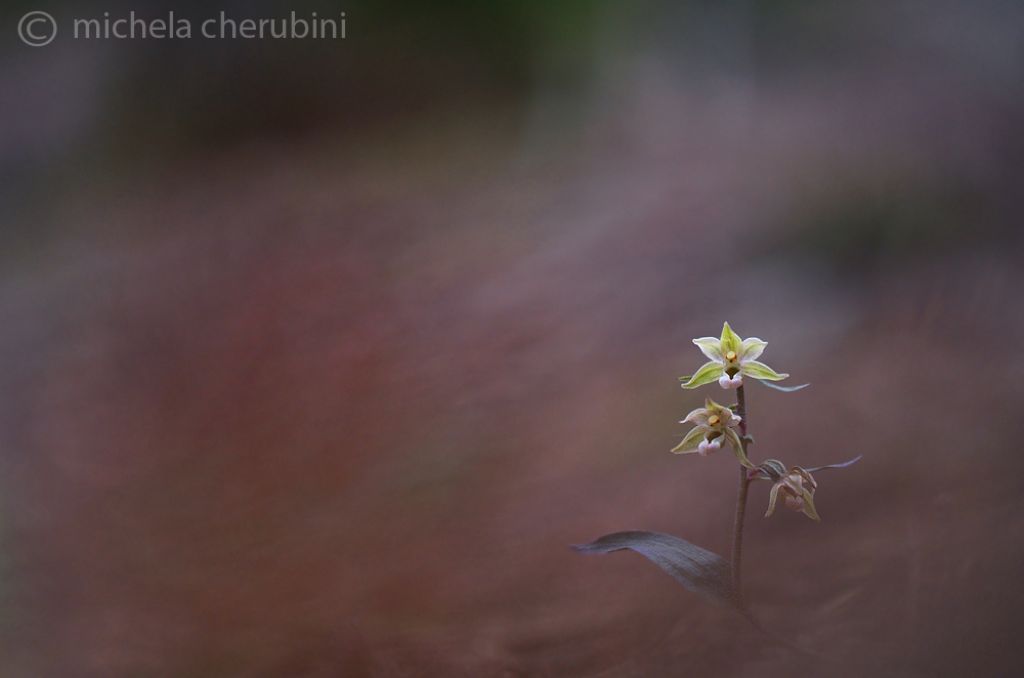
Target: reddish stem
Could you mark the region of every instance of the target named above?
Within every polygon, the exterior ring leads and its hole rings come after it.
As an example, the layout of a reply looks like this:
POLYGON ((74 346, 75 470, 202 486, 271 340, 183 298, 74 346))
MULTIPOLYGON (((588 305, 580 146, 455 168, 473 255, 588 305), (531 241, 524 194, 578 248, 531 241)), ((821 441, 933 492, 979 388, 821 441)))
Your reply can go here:
MULTIPOLYGON (((742 585, 742 541, 747 498, 750 481, 746 468, 741 465, 739 469, 739 483, 733 531, 733 539, 731 559, 732 569, 732 584, 737 603, 741 608, 745 607, 742 585)), ((737 401, 735 411, 741 418, 739 425, 744 456, 746 456, 747 440, 747 420, 744 388, 741 384, 737 390, 737 401)))

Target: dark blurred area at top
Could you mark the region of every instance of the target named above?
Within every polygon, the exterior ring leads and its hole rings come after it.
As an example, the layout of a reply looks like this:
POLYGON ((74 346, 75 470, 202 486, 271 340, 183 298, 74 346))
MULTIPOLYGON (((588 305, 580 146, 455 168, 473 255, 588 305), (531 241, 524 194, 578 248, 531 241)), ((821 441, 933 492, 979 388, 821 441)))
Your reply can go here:
MULTIPOLYGON (((355 151, 370 130, 384 135, 395 126, 429 126, 438 117, 462 110, 467 124, 487 125, 488 112, 494 112, 495 135, 516 146, 516 136, 538 131, 564 145, 579 137, 600 76, 620 59, 656 53, 671 76, 697 86, 732 80, 756 86, 809 78, 876 77, 891 69, 900 87, 945 88, 945 116, 990 128, 992 147, 973 166, 935 167, 923 183, 904 187, 881 173, 867 182, 855 175, 808 218, 837 225, 797 234, 803 245, 856 269, 882 248, 913 252, 955 241, 966 216, 977 230, 999 232, 1009 227, 991 199, 1017 181, 1022 142, 1015 130, 1020 115, 1021 5, 1007 2, 866 3, 785 1, 701 2, 570 0, 564 2, 443 0, 439 2, 229 2, 214 6, 204 3, 113 2, 53 3, 45 7, 58 18, 65 32, 46 48, 30 49, 18 43, 13 30, 3 32, 1 49, 4 128, 0 135, 0 206, 11 228, 30 241, 51 231, 45 211, 55 190, 84 178, 152 172, 155 178, 166 164, 252 146, 308 140, 325 130, 355 151), (69 40, 69 17, 125 16, 132 10, 144 20, 174 14, 196 20, 224 12, 232 18, 347 14, 347 40, 69 40)), ((2 22, 10 26, 36 3, 14 2, 0 10, 2 22)), ((914 132, 926 135, 934 122, 924 118, 914 132)), ((859 127, 885 124, 869 117, 855 122, 859 127)))
MULTIPOLYGON (((321 125, 354 131, 384 117, 413 117, 432 106, 457 106, 464 101, 499 95, 510 102, 529 94, 539 78, 557 77, 565 87, 577 87, 593 59, 595 25, 610 11, 607 3, 572 0, 562 3, 449 0, 438 2, 228 2, 216 5, 201 2, 161 3, 157 2, 54 3, 46 8, 68 29, 68 17, 126 17, 131 10, 144 19, 167 17, 168 12, 195 21, 225 13, 230 19, 285 17, 293 10, 299 18, 347 15, 348 39, 222 40, 81 40, 69 45, 65 34, 50 47, 74 49, 80 61, 95 61, 97 92, 89 88, 89 101, 68 90, 68 105, 87 105, 85 112, 99 113, 81 136, 95 145, 87 150, 118 151, 133 156, 138 143, 162 153, 230 147, 240 143, 311 133, 311 127, 321 125)), ((26 51, 9 32, 4 34, 7 69, 44 67, 47 50, 26 51)), ((34 3, 6 4, 2 18, 11 24, 34 3)), ((644 7, 637 3, 622 18, 627 21, 644 7)))

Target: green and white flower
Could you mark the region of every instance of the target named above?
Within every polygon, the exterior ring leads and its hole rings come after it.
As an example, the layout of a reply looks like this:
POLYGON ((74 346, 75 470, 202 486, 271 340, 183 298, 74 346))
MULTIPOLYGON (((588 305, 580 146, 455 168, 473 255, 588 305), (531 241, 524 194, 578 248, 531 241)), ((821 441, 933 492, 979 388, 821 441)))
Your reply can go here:
POLYGON ((694 423, 694 428, 689 431, 678 445, 670 451, 677 454, 699 453, 703 457, 720 449, 724 443, 730 446, 741 464, 749 468, 754 468, 747 458, 739 435, 736 429, 741 421, 741 417, 733 412, 729 407, 723 406, 708 398, 703 408, 698 408, 690 412, 680 423, 694 423))
POLYGON ((683 388, 692 389, 716 380, 723 389, 735 389, 742 385, 744 375, 760 380, 775 381, 787 378, 789 374, 779 373, 758 360, 768 343, 756 337, 743 339, 736 334, 726 321, 723 326, 721 338, 707 337, 692 340, 709 360, 691 376, 681 378, 683 388))

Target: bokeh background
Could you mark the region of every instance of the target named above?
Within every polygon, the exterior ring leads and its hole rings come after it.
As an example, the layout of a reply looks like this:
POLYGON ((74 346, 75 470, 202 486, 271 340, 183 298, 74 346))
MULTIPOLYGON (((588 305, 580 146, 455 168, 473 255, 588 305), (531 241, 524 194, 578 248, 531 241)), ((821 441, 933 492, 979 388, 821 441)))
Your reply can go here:
POLYGON ((65 34, 43 49, 21 45, 14 28, 24 11, 43 8, 58 17, 167 14, 168 4, 111 2, 4 3, 0 22, 0 674, 13 677, 166 676, 535 676, 1014 675, 1024 658, 1024 520, 1021 190, 1024 185, 1024 7, 1013 1, 528 1, 176 3, 179 16, 272 17, 346 11, 345 41, 72 41, 65 34), (702 361, 690 338, 717 333, 723 321, 770 342, 764 359, 812 388, 791 395, 749 386, 752 456, 814 466, 865 454, 858 467, 819 475, 819 525, 789 510, 763 521, 767 486, 752 490, 746 553, 748 597, 771 630, 831 659, 794 655, 729 611, 707 605, 635 554, 581 557, 566 547, 621 528, 665 531, 726 554, 735 488, 733 460, 669 455, 685 428, 676 422, 706 394, 679 390, 676 379, 702 361))

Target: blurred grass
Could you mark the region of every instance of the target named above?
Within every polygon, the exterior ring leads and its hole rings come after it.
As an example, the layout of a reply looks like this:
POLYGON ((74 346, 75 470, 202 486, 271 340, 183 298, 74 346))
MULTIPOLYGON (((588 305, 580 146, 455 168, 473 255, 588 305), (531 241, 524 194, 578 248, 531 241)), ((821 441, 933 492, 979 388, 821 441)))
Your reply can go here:
POLYGON ((873 177, 868 184, 840 186, 834 190, 816 195, 807 200, 789 220, 764 239, 760 255, 777 260, 807 260, 813 262, 816 268, 830 270, 835 275, 848 275, 906 266, 937 257, 954 257, 958 248, 973 248, 997 245, 1009 232, 1009 225, 994 215, 984 196, 958 181, 945 186, 912 184, 897 179, 890 182, 873 177))

